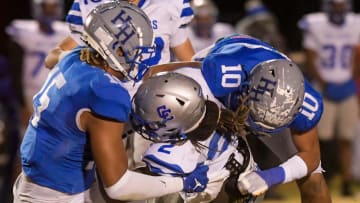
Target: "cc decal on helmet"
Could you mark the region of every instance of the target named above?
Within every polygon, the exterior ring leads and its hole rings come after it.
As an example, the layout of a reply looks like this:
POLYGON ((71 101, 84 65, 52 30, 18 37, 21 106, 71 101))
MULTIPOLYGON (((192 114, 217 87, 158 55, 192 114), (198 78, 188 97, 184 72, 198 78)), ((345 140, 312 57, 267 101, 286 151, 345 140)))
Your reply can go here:
POLYGON ((132 101, 132 110, 131 119, 134 129, 147 139, 157 142, 176 142, 188 139, 185 134, 197 128, 200 123, 203 119, 206 111, 205 100, 202 94, 201 86, 193 79, 178 73, 171 72, 160 75, 155 75, 144 81, 139 88, 132 101))

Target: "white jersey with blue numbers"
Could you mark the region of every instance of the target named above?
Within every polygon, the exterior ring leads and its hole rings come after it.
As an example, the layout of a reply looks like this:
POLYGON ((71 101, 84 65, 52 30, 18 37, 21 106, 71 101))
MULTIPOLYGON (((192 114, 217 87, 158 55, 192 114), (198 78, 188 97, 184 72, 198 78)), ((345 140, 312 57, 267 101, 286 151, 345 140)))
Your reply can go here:
POLYGON ((46 78, 49 71, 44 64, 44 60, 47 54, 60 42, 70 33, 67 27, 66 23, 58 21, 54 22, 53 25, 54 32, 50 34, 45 33, 40 30, 38 21, 32 20, 14 20, 7 28, 6 30, 13 40, 21 46, 24 52, 22 75, 23 87, 26 105, 31 108, 32 104, 32 99, 35 94, 39 91, 46 78))
MULTIPOLYGON (((233 35, 218 42, 210 51, 203 62, 202 73, 208 85, 215 96, 222 100, 226 107, 234 107, 234 105, 228 103, 228 98, 237 98, 233 95, 241 94, 242 86, 247 84, 251 70, 258 64, 265 61, 275 59, 283 59, 290 60, 283 54, 279 52, 265 42, 243 35, 233 35)), ((305 95, 302 110, 296 117, 289 127, 300 132, 308 131, 316 125, 321 117, 323 108, 322 99, 319 93, 314 90, 306 80, 305 82, 305 95)))
MULTIPOLYGON (((230 139, 215 132, 205 141, 200 141, 201 146, 199 147, 194 146, 190 140, 182 144, 160 143, 155 143, 150 146, 145 153, 143 158, 151 172, 162 175, 181 176, 188 174, 195 170, 198 164, 203 163, 209 166, 209 171, 207 173, 207 177, 209 177, 210 181, 216 179, 216 176, 227 171, 225 167, 233 153, 233 155, 235 160, 242 165, 244 165, 243 174, 255 169, 254 163, 250 153, 245 156, 237 151, 236 147, 238 143, 234 137, 230 139)), ((203 192, 208 194, 206 195, 202 194, 196 198, 212 196, 207 202, 216 197, 222 186, 224 179, 215 184, 208 185, 206 190, 203 192)), ((249 152, 246 142, 241 138, 246 149, 249 152)), ((197 202, 201 202, 199 198, 197 202)))
MULTIPOLYGON (((145 62, 150 65, 165 63, 170 61, 170 47, 175 47, 185 42, 187 35, 186 25, 190 22, 193 17, 193 13, 188 0, 140 0, 139 6, 148 16, 150 18, 153 30, 155 35, 156 53, 154 57, 145 62)), ((106 0, 75 0, 67 16, 66 20, 69 24, 73 34, 73 38, 80 44, 82 43, 80 37, 86 17, 91 10, 101 3, 106 2, 106 0)))
POLYGON ((69 194, 74 194, 82 192, 88 189, 95 180, 94 160, 92 156, 87 133, 79 126, 79 117, 83 111, 89 111, 101 116, 123 122, 127 121, 131 106, 130 97, 126 89, 122 87, 122 83, 116 78, 110 75, 103 70, 89 65, 84 62, 80 61, 79 56, 80 49, 75 49, 61 60, 57 66, 50 72, 47 79, 42 88, 34 98, 34 112, 27 129, 21 145, 21 150, 22 167, 25 174, 36 184, 69 194))
POLYGON ((337 26, 331 23, 330 22, 326 13, 316 13, 305 15, 299 23, 299 27, 304 31, 303 47, 313 50, 318 54, 315 63, 317 70, 325 82, 334 83, 343 83, 349 81, 352 77, 353 65, 352 60, 354 48, 360 41, 360 15, 352 13, 347 14, 343 25, 337 26))

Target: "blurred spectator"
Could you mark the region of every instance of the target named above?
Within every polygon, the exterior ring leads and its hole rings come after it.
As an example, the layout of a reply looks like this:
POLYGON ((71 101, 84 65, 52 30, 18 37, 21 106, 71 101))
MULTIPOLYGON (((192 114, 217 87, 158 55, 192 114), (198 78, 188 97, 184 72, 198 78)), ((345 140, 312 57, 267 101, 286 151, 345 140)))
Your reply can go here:
POLYGON ((12 176, 15 165, 15 158, 16 158, 19 140, 19 127, 20 127, 17 115, 18 115, 17 111, 18 107, 16 98, 14 93, 14 89, 12 85, 8 63, 4 56, 0 55, 0 202, 5 203, 10 202, 10 196, 12 192, 13 176, 12 176))
MULTIPOLYGON (((358 103, 356 93, 356 86, 354 78, 357 76, 359 67, 356 62, 355 47, 359 42, 360 30, 360 17, 351 12, 351 4, 349 0, 324 0, 323 8, 325 12, 306 14, 299 23, 299 27, 303 30, 304 37, 303 44, 307 60, 307 66, 314 82, 316 82, 324 98, 324 112, 322 118, 319 123, 319 138, 321 142, 322 157, 322 161, 325 170, 328 170, 331 164, 334 160, 333 152, 338 153, 341 172, 341 194, 345 196, 351 196, 353 193, 350 186, 351 177, 352 143, 354 136, 354 132, 358 119, 358 103), (331 144, 331 140, 336 140, 335 149, 331 144)), ((325 177, 331 178, 332 173, 325 173, 325 177)))
POLYGON ((279 32, 277 20, 275 16, 268 10, 261 0, 248 0, 245 4, 245 9, 246 13, 244 18, 240 19, 237 23, 235 27, 236 32, 240 34, 244 34, 252 36, 268 43, 275 47, 277 49, 283 52, 286 51, 286 47, 284 38, 280 32, 279 32))
POLYGON ((233 26, 229 24, 220 22, 217 22, 218 10, 215 4, 210 0, 193 0, 191 3, 194 13, 194 17, 190 25, 189 38, 194 48, 195 52, 197 52, 209 46, 215 42, 220 38, 235 33, 233 26))
POLYGON ((26 127, 29 118, 32 112, 32 98, 40 89, 49 71, 44 65, 44 59, 49 51, 54 47, 64 38, 69 34, 68 27, 65 23, 57 20, 62 18, 63 11, 62 6, 62 0, 34 0, 32 5, 33 5, 32 13, 35 20, 13 20, 9 26, 6 29, 7 34, 24 50, 24 56, 22 72, 22 78, 23 90, 25 102, 23 111, 23 122, 26 127))

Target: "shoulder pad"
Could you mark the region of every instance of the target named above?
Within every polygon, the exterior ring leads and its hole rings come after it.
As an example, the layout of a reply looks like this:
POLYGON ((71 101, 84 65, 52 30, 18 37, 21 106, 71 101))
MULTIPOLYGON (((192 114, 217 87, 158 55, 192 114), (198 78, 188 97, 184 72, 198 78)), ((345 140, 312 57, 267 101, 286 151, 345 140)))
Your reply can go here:
POLYGON ((122 86, 120 81, 116 77, 112 76, 107 73, 103 73, 103 75, 99 75, 96 79, 90 82, 90 86, 93 94, 93 98, 91 102, 91 106, 90 107, 93 112, 102 116, 113 119, 123 122, 128 120, 128 118, 131 108, 131 103, 130 96, 126 89, 122 86))

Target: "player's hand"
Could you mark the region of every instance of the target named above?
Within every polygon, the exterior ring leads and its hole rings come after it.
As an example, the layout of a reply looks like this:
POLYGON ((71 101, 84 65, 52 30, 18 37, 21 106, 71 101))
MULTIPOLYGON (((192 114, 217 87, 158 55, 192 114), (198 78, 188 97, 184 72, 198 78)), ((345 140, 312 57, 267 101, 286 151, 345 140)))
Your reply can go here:
POLYGON ((184 177, 184 182, 183 180, 184 186, 183 191, 187 193, 200 192, 204 191, 209 180, 207 176, 207 173, 209 169, 210 168, 202 163, 200 164, 198 164, 195 170, 191 173, 184 177))
POLYGON ((254 196, 258 196, 261 195, 267 191, 271 186, 282 183, 285 179, 285 173, 282 167, 276 167, 274 168, 262 171, 254 171, 249 173, 244 176, 239 177, 237 185, 239 190, 243 195, 248 194, 250 194, 254 196))
POLYGON ((250 173, 238 180, 238 181, 237 185, 239 190, 243 195, 247 194, 251 194, 255 196, 258 196, 262 194, 266 191, 268 190, 269 186, 267 185, 265 180, 256 172, 252 172, 250 173))

